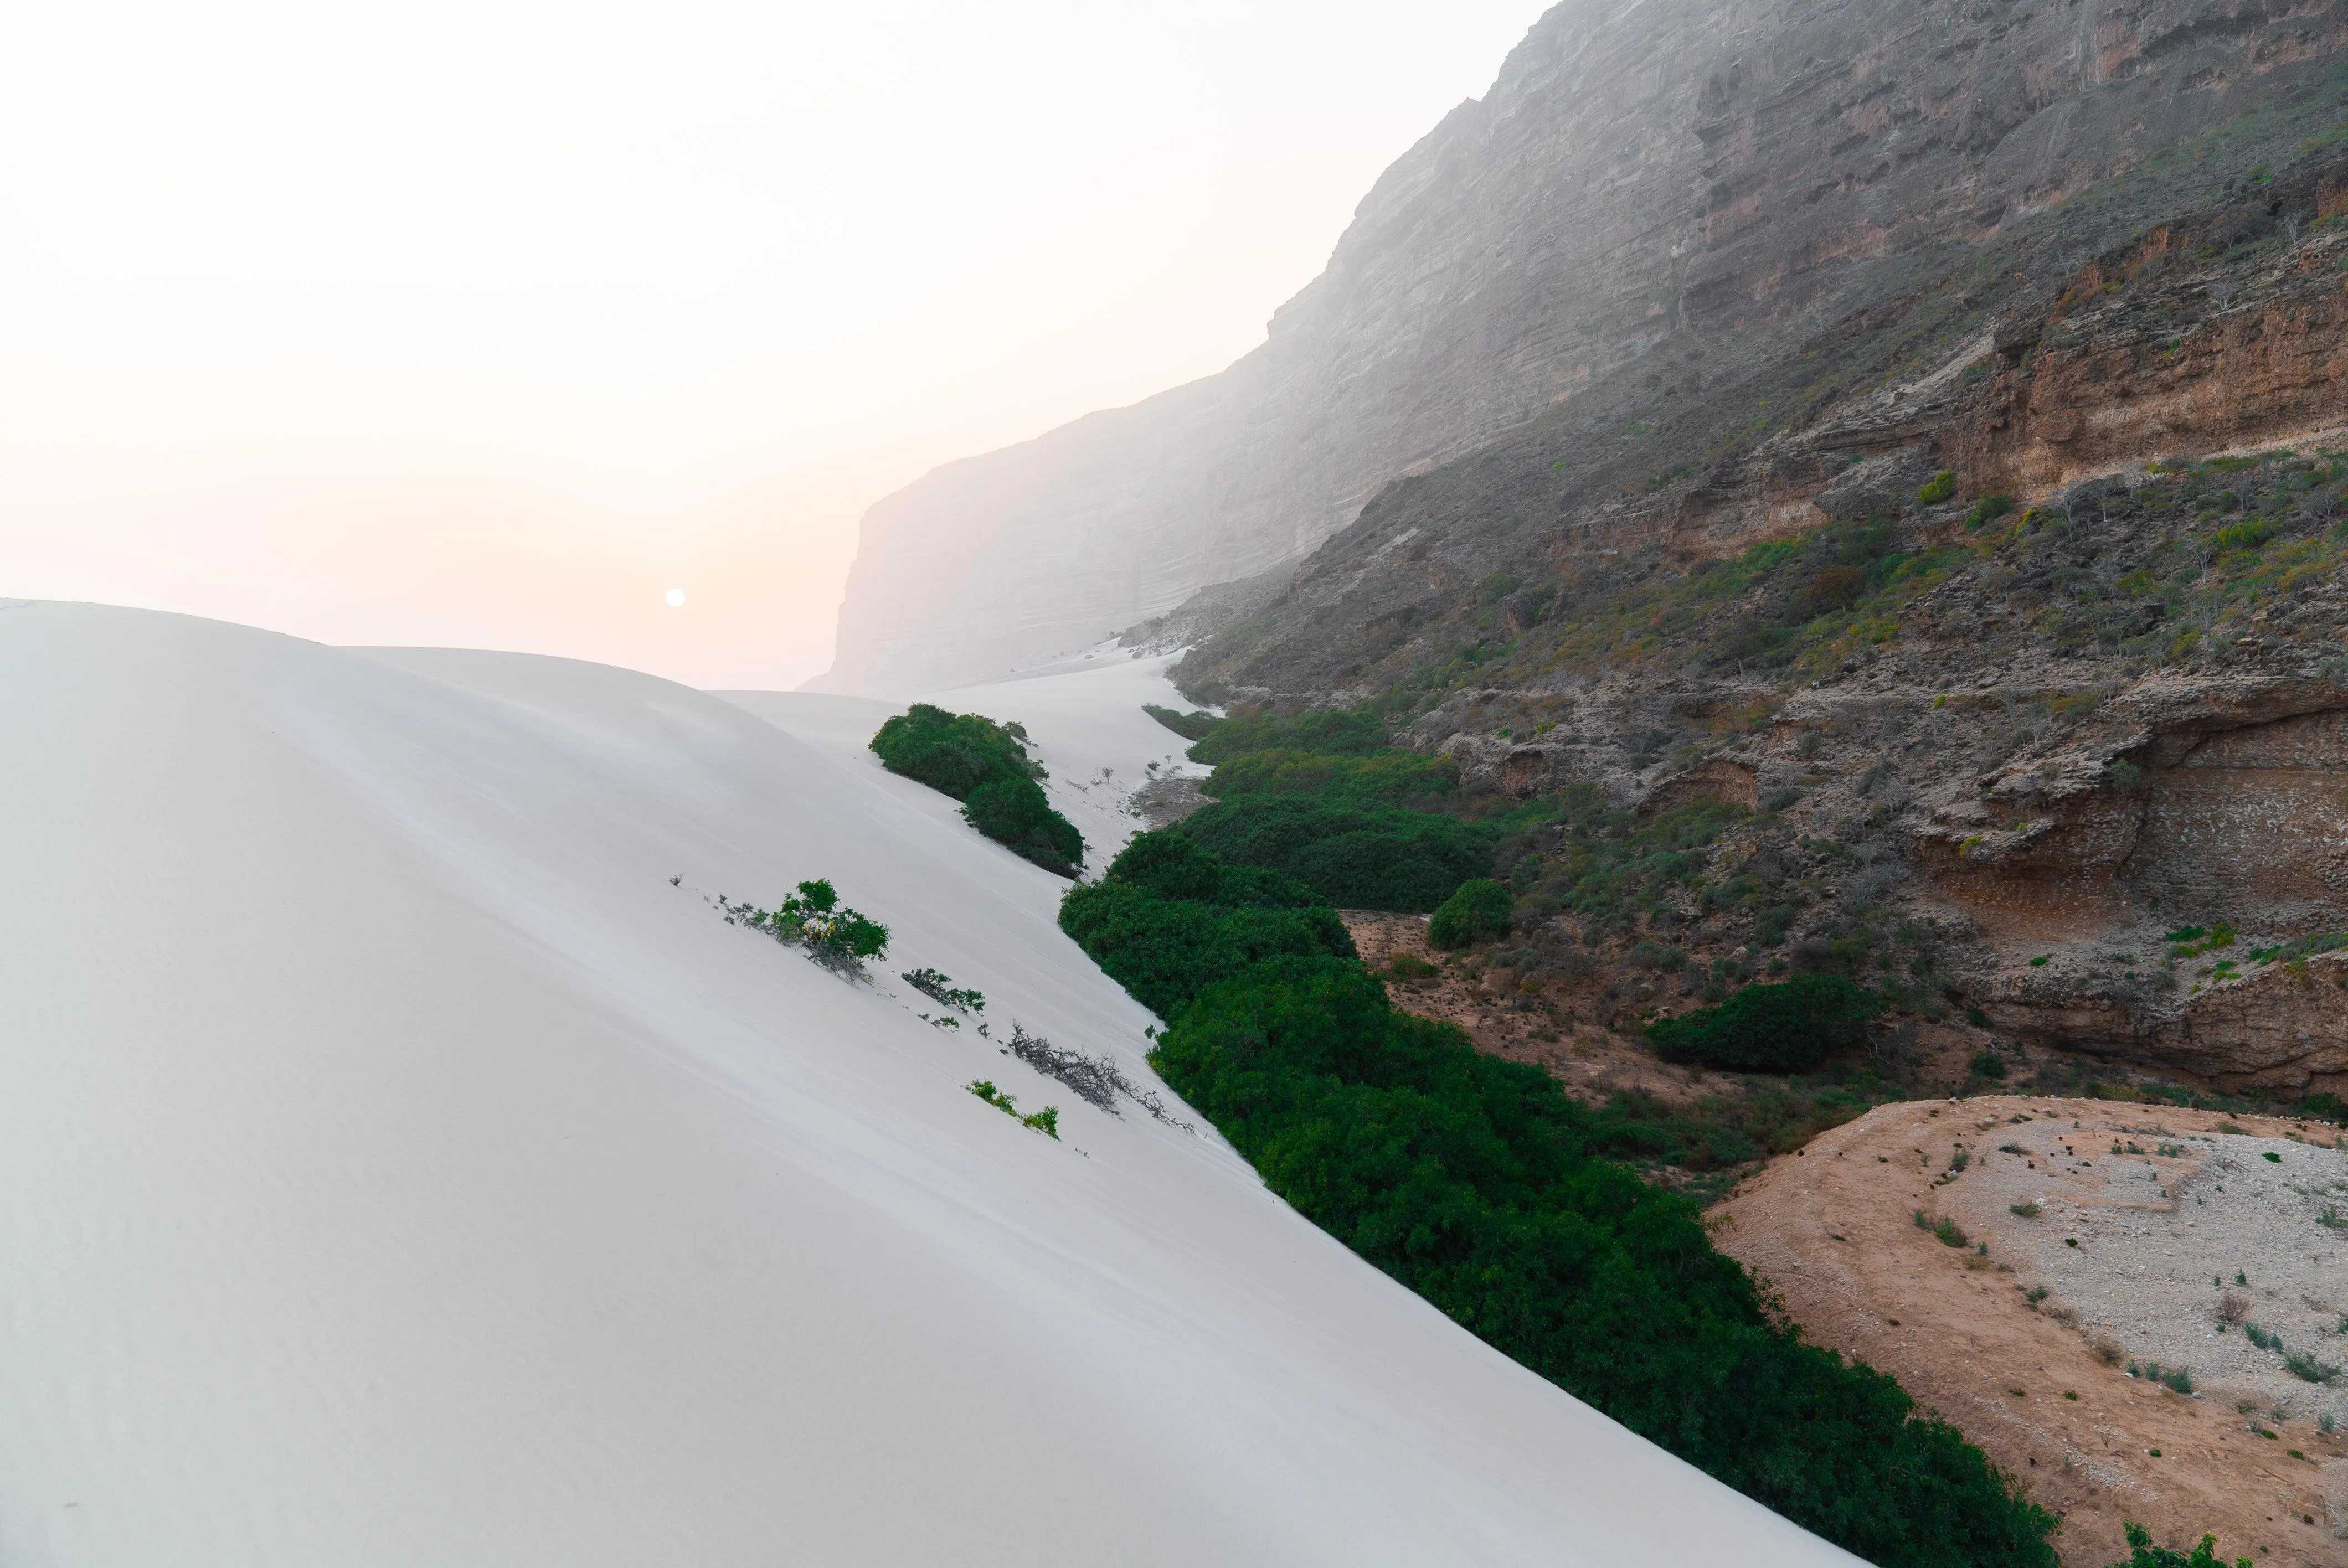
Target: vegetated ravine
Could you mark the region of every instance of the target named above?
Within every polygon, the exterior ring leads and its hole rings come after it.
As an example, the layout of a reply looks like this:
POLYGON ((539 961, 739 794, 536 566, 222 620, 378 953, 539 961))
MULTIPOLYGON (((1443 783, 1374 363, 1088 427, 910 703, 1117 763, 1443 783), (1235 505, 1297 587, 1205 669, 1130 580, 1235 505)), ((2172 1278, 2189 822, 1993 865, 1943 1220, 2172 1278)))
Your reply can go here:
MULTIPOLYGON (((1786 969, 1894 979, 1917 991, 1913 1017, 1968 1020, 1979 1050, 2024 1044, 2069 1054, 2072 1080, 2148 1075, 2197 1091, 2296 1098, 2348 1090, 2348 1009, 2337 1005, 2348 917, 2348 159, 2320 146, 2288 166, 2245 173, 2230 203, 2163 222, 2071 273, 2054 305, 1971 341, 1954 328, 1883 342, 1880 374, 1806 392, 1803 415, 1653 487, 1632 483, 1625 438, 1595 448, 1562 426, 1391 489, 1303 566, 1280 598, 1208 639, 1176 672, 1193 696, 1270 714, 1335 708, 1375 714, 1397 745, 1457 766, 1462 787, 1530 800, 1584 788, 1649 824, 1700 804, 1722 808, 1688 859, 1606 908, 1590 904, 1570 823, 1556 817, 1508 871, 1532 948, 1550 967, 1603 969, 1608 1016, 1623 1022, 1786 969)), ((1727 396, 1689 431, 1733 414, 1727 396)))

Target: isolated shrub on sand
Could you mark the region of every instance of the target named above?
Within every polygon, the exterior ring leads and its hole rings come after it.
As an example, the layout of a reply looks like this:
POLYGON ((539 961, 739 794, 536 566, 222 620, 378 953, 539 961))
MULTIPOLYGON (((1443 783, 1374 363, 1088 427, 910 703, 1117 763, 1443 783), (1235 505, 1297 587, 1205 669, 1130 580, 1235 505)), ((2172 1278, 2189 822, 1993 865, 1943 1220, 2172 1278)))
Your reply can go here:
POLYGON ((869 744, 889 771, 914 779, 964 803, 963 815, 977 831, 1056 874, 1074 877, 1083 860, 1084 844, 1078 829, 1052 807, 1035 781, 1048 775, 1027 755, 1025 733, 1018 724, 999 724, 978 714, 953 714, 931 704, 916 703, 905 713, 886 721, 869 744))
POLYGON ((1864 1041, 1866 1024, 1880 1009, 1880 999, 1839 975, 1805 975, 1784 983, 1748 986, 1718 1005, 1650 1023, 1647 1038, 1666 1061, 1741 1071, 1805 1072, 1814 1069, 1829 1051, 1864 1041))
POLYGON ((1188 713, 1162 705, 1144 703, 1144 712, 1166 727, 1189 741, 1195 742, 1203 739, 1218 722, 1215 716, 1201 710, 1195 710, 1188 713))
POLYGON ((1514 898, 1507 887, 1488 878, 1472 878, 1461 884, 1434 912, 1429 923, 1429 940, 1436 948, 1456 949, 1507 935, 1514 912, 1514 898))
POLYGON ((886 721, 869 744, 889 771, 914 779, 958 800, 967 800, 975 790, 989 783, 1007 779, 1035 779, 1044 772, 1027 755, 1025 733, 1016 726, 1003 726, 979 714, 953 714, 931 704, 916 703, 905 713, 886 721))
POLYGON ((1040 787, 1030 778, 1008 778, 983 784, 971 793, 962 814, 976 830, 1046 869, 1065 876, 1074 876, 1083 859, 1084 845, 1080 831, 1051 806, 1040 787))
POLYGON ((760 911, 748 903, 720 905, 729 920, 767 933, 781 943, 801 947, 813 960, 847 975, 862 976, 864 960, 883 957, 891 936, 887 927, 840 903, 836 888, 826 878, 799 882, 795 894, 771 911, 760 911))

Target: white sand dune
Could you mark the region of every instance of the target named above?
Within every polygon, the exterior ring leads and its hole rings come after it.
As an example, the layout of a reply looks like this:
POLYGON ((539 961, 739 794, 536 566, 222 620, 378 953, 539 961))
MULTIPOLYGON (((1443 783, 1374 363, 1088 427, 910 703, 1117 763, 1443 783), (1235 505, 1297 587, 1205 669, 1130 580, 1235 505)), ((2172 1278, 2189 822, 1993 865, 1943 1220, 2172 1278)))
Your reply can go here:
POLYGON ((932 964, 987 993, 987 1019, 1139 1065, 1147 1017, 1054 928, 1058 881, 977 839, 942 804, 708 696, 623 671, 514 655, 346 651, 163 614, 34 602, 0 613, 0 1561, 15 1568, 1053 1563, 1766 1564, 1851 1561, 1617 1428, 1477 1342, 1288 1211, 1218 1139, 1097 1112, 974 1038, 934 1030, 887 988, 856 988, 715 915, 695 887, 770 902, 819 874, 897 931, 890 969, 932 964), (978 1075, 1062 1112, 1061 1143, 1028 1132, 962 1090, 978 1075))
MULTIPOLYGON (((1177 654, 1140 659, 1109 649, 1071 658, 1023 675, 954 689, 916 700, 1024 725, 1030 737, 1030 753, 1048 770, 1045 788, 1054 804, 1077 826, 1087 843, 1086 875, 1096 876, 1142 824, 1128 805, 1134 792, 1157 773, 1202 775, 1210 770, 1185 759, 1189 743, 1148 716, 1142 704, 1153 702, 1186 711, 1191 706, 1165 677, 1177 654)), ((907 704, 866 697, 798 692, 730 692, 716 693, 792 733, 849 767, 887 776, 869 747, 872 733, 907 704)), ((945 815, 957 809, 922 786, 893 781, 901 792, 925 798, 945 815)))

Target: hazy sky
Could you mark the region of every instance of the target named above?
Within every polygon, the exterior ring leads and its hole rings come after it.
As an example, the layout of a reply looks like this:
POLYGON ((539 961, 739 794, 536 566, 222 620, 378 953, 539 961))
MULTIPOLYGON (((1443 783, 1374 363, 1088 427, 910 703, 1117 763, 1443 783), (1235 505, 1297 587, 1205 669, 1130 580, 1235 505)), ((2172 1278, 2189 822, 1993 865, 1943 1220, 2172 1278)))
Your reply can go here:
POLYGON ((522 649, 611 661, 712 686, 788 686, 829 664, 834 612, 862 508, 932 466, 1216 370, 1259 342, 1272 309, 1313 276, 1375 176, 1462 97, 1481 95, 1541 0, 1023 0, 737 5, 716 0, 403 0, 396 5, 0 0, 0 593, 184 609, 338 642, 424 642, 522 649))

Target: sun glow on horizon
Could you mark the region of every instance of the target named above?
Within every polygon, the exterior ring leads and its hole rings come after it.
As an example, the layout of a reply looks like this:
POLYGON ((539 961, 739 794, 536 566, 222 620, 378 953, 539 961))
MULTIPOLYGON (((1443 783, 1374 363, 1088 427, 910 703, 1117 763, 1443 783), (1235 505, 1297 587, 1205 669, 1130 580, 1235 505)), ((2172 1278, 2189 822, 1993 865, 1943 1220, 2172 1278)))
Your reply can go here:
POLYGON ((343 643, 465 643, 605 659, 709 686, 787 686, 823 668, 862 509, 932 466, 1216 370, 1259 341, 1269 312, 1314 273, 1368 182, 1461 97, 1481 92, 1539 0, 1468 0, 1436 22, 1396 0, 1225 0, 1164 15, 1096 2, 883 0, 863 6, 426 0, 399 8, 94 0, 0 11, 0 592, 184 609, 343 643), (644 578, 699 582, 692 619, 646 615, 644 578))

